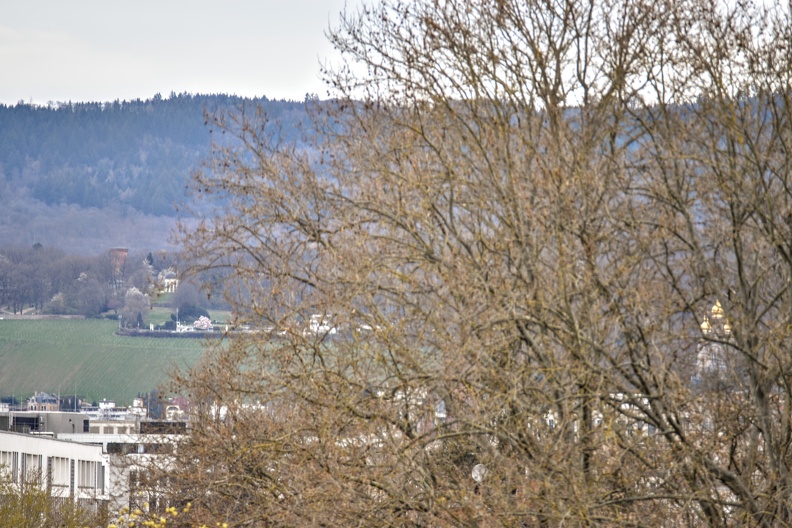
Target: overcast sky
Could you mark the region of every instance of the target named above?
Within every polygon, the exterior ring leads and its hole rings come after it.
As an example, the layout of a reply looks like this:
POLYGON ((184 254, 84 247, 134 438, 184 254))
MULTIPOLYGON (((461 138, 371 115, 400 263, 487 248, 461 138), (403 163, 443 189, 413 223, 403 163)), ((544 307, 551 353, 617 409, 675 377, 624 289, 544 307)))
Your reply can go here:
MULTIPOLYGON (((65 101, 108 101, 150 97, 159 92, 166 98, 171 92, 218 93, 302 100, 307 92, 326 98, 327 89, 319 78, 319 62, 334 56, 324 33, 330 25, 336 26, 345 0, 144 0, 128 1, 106 0, 28 0, 2 2, 0 9, 0 103, 14 104, 20 100, 37 104, 65 101)), ((361 0, 346 0, 348 10, 360 5, 361 0)))

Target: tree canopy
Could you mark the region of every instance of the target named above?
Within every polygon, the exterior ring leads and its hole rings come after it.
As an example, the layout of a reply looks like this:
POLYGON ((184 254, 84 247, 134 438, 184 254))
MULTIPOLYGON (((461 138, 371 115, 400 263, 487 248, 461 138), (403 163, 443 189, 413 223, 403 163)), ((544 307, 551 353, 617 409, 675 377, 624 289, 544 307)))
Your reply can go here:
POLYGON ((193 431, 168 470, 174 494, 192 502, 197 518, 247 525, 498 526, 603 524, 632 526, 783 525, 792 523, 790 344, 792 281, 790 25, 784 6, 721 2, 462 0, 385 2, 346 14, 330 38, 349 62, 326 76, 340 97, 312 107, 319 145, 307 151, 273 142, 269 121, 251 112, 223 122, 241 146, 216 149, 211 169, 196 175, 195 189, 223 206, 181 238, 197 271, 229 269, 246 287, 225 289, 241 320, 263 330, 214 349, 203 364, 175 381, 197 403, 193 431))

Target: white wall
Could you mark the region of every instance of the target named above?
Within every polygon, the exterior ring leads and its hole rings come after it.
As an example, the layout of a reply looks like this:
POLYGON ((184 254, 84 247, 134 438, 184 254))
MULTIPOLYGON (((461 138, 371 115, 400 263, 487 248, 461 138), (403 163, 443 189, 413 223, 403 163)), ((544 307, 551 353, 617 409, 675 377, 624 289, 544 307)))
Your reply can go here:
POLYGON ((112 493, 109 476, 109 458, 102 454, 102 446, 86 445, 59 440, 49 437, 0 431, 0 470, 18 485, 24 479, 39 478, 42 488, 50 486, 52 495, 80 499, 109 500, 112 493))

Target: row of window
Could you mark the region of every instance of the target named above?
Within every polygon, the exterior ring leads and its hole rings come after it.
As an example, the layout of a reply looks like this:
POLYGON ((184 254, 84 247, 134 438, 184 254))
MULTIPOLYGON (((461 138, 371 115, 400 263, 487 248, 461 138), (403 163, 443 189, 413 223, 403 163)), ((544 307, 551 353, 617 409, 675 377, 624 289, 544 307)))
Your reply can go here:
POLYGON ((75 483, 80 490, 104 494, 105 490, 105 468, 101 462, 94 461, 78 460, 62 457, 47 457, 47 464, 44 468, 42 455, 23 453, 11 451, 0 451, 0 469, 5 477, 14 483, 24 483, 32 480, 39 479, 49 487, 63 491, 68 489, 69 495, 73 496, 75 492, 75 483))

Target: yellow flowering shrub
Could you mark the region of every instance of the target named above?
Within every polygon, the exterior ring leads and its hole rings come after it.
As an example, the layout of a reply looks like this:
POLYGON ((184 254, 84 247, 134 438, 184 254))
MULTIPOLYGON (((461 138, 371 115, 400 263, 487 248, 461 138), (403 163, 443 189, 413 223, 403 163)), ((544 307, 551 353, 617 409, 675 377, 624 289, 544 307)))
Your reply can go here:
MULTIPOLYGON (((174 506, 167 507, 161 512, 156 512, 148 511, 148 504, 144 505, 143 509, 137 508, 133 509, 125 508, 118 512, 117 516, 108 526, 108 528, 210 528, 209 525, 191 520, 189 514, 193 504, 189 502, 180 509, 174 506)), ((228 523, 221 523, 217 522, 215 527, 222 528, 229 528, 228 523)))

